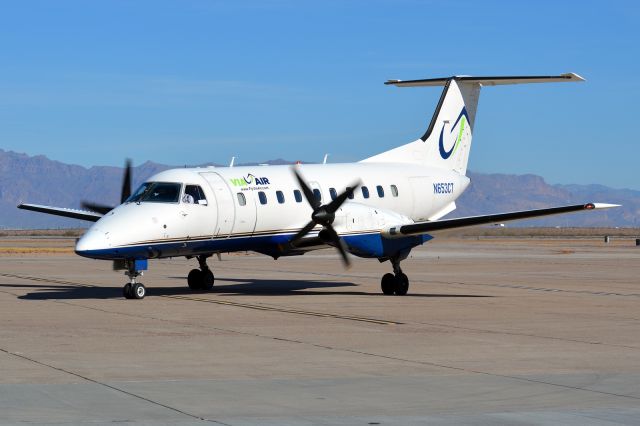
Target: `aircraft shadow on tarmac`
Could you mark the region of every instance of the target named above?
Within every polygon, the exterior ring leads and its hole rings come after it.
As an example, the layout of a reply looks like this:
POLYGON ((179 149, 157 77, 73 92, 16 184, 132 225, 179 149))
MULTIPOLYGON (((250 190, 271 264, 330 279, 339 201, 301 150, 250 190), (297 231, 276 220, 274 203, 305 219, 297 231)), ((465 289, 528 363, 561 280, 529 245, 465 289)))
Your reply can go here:
MULTIPOLYGON (((370 292, 347 290, 346 287, 359 287, 355 283, 337 281, 246 279, 218 278, 212 290, 206 291, 192 291, 184 284, 174 287, 159 287, 147 286, 148 296, 201 295, 249 296, 254 295, 272 296, 293 295, 341 295, 382 296, 381 292, 370 292), (345 290, 330 290, 337 288, 345 288, 345 290)), ((0 284, 0 288, 5 287, 34 289, 33 291, 17 297, 26 300, 75 299, 103 299, 122 298, 122 286, 105 287, 99 286, 78 286, 41 283, 43 284, 0 284)), ((458 298, 489 297, 493 296, 461 294, 413 294, 409 293, 406 297, 458 298)), ((179 279, 181 283, 187 282, 185 277, 168 277, 172 279, 179 279)))

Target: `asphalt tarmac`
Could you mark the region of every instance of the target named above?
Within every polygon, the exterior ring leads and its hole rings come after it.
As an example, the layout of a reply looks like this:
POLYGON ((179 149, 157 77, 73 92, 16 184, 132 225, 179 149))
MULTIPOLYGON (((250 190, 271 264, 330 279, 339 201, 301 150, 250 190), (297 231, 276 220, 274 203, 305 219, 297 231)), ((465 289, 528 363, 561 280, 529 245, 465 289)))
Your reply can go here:
POLYGON ((458 239, 436 240, 415 251, 402 265, 411 282, 408 296, 382 296, 379 286, 380 277, 391 269, 389 264, 355 258, 353 268, 345 271, 333 251, 325 250, 299 257, 277 260, 254 254, 223 255, 222 261, 210 259, 217 281, 213 291, 193 293, 186 286, 186 275, 198 262, 184 259, 153 260, 142 280, 149 290, 144 301, 122 299, 123 274, 111 270, 111 263, 78 258, 70 250, 72 240, 57 239, 39 240, 0 240, 0 424, 114 424, 341 425, 567 424, 571 425, 640 424, 640 250, 631 239, 605 243, 598 240, 458 239))

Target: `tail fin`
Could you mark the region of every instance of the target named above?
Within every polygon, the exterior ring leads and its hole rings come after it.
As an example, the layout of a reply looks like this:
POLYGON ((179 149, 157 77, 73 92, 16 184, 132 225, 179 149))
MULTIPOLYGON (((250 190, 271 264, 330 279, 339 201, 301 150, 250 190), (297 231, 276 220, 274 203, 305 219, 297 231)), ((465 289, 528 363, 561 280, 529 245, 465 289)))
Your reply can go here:
POLYGON ((580 76, 570 73, 557 76, 497 77, 477 77, 457 76, 446 78, 407 81, 391 80, 384 83, 400 87, 445 86, 428 128, 421 138, 413 142, 363 160, 363 162, 385 162, 417 164, 455 171, 461 174, 466 173, 480 91, 480 87, 511 84, 584 81, 580 76))

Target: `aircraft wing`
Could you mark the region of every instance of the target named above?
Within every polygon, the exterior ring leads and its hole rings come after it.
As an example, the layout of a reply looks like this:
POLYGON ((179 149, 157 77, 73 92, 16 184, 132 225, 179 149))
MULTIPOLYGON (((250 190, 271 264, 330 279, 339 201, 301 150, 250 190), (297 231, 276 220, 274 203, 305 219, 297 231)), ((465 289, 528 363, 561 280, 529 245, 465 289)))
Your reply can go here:
POLYGON ((392 238, 401 236, 431 233, 453 229, 500 223, 524 219, 568 213, 577 212, 587 210, 606 209, 620 206, 615 204, 593 203, 573 205, 541 209, 520 211, 505 213, 449 219, 421 222, 393 227, 388 230, 387 234, 392 238))
POLYGON ((99 213, 92 212, 92 211, 64 208, 54 207, 32 204, 21 204, 17 206, 20 210, 21 209, 43 213, 65 217, 94 222, 98 221, 103 215, 99 213))

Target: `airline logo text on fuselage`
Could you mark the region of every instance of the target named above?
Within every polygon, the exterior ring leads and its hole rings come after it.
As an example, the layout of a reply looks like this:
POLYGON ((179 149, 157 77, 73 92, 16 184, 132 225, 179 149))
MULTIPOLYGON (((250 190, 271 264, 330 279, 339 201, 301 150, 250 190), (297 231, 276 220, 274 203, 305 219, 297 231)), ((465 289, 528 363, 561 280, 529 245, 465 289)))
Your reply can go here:
POLYGON ((454 183, 450 182, 445 182, 447 183, 435 183, 433 184, 433 188, 434 194, 450 194, 454 192, 454 183))
POLYGON ((233 186, 241 188, 241 190, 249 190, 266 189, 270 183, 268 178, 264 177, 256 177, 252 174, 249 174, 245 177, 239 178, 231 178, 230 181, 233 185, 233 186))

